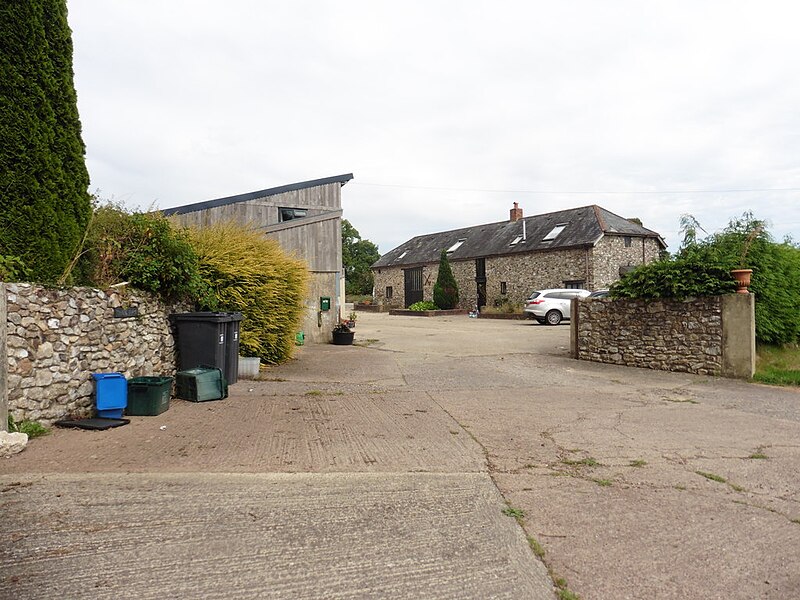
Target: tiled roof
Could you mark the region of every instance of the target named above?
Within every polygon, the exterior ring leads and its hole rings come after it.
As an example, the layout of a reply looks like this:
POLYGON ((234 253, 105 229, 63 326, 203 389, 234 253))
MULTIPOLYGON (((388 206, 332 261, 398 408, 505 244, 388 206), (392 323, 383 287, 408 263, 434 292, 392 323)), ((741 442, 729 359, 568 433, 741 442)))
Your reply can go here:
POLYGON ((663 248, 667 246, 658 234, 596 205, 582 207, 528 217, 515 221, 505 221, 419 236, 413 238, 388 252, 372 265, 373 268, 431 263, 438 262, 442 250, 450 248, 460 240, 464 240, 449 256, 450 260, 462 260, 482 257, 577 247, 596 244, 605 234, 653 238, 657 239, 663 248), (547 240, 558 225, 565 225, 553 239, 547 240))

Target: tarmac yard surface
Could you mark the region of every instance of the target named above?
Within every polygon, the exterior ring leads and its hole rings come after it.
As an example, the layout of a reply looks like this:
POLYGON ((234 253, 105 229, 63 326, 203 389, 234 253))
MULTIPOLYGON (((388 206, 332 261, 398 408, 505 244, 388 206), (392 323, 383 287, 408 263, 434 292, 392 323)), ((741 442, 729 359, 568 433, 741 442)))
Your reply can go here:
POLYGON ((0 598, 558 598, 554 581, 582 599, 661 598, 800 598, 800 393, 726 380, 577 362, 567 357, 569 326, 547 327, 527 321, 405 317, 359 313, 355 347, 304 346, 292 362, 266 370, 259 382, 239 381, 227 400, 197 404, 173 399, 171 409, 156 417, 132 417, 128 426, 102 432, 62 430, 32 441, 24 452, 0 463, 0 598))

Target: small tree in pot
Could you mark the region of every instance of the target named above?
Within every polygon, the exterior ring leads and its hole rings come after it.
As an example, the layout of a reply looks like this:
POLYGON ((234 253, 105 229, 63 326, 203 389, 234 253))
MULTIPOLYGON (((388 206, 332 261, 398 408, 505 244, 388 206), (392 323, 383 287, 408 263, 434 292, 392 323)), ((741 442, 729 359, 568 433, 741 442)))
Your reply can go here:
POLYGON ((433 292, 433 298, 434 302, 439 309, 447 310, 455 308, 458 304, 459 298, 458 287, 449 263, 446 250, 442 250, 437 279, 434 285, 433 292))

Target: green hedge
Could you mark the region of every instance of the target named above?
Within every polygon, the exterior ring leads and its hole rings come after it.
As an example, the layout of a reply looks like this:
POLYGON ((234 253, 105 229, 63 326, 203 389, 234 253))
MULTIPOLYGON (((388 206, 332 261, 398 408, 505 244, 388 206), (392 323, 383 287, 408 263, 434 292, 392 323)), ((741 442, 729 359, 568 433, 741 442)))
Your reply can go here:
POLYGON ((611 287, 611 297, 650 298, 684 297, 726 294, 736 290, 730 270, 740 268, 753 269, 749 291, 755 295, 756 338, 759 343, 782 344, 800 341, 800 249, 790 239, 778 244, 772 241, 762 222, 753 218, 752 213, 745 213, 741 218, 732 220, 726 229, 701 241, 695 241, 691 236, 676 257, 669 258, 637 268, 611 287))
POLYGON ((72 45, 65 0, 4 1, 0 6, 0 146, 0 254, 20 258, 32 280, 47 283, 58 281, 78 249, 91 213, 91 204, 87 189, 89 185, 72 71, 72 45))
POLYGON ((730 274, 730 269, 716 264, 710 264, 692 259, 669 259, 654 262, 631 271, 619 281, 612 285, 610 292, 612 297, 621 298, 679 298, 727 294, 735 291, 735 283, 730 274))

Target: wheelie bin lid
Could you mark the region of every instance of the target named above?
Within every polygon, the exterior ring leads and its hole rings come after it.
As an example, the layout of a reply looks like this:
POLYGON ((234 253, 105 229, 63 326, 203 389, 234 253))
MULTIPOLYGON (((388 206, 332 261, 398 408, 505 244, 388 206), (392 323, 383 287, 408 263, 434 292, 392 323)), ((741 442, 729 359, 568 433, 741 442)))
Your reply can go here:
POLYGON ((219 312, 187 312, 185 313, 174 313, 170 314, 170 319, 177 321, 191 321, 214 322, 225 323, 223 322, 237 321, 241 321, 241 313, 219 312), (235 314, 239 315, 239 318, 233 318, 234 313, 235 314))

